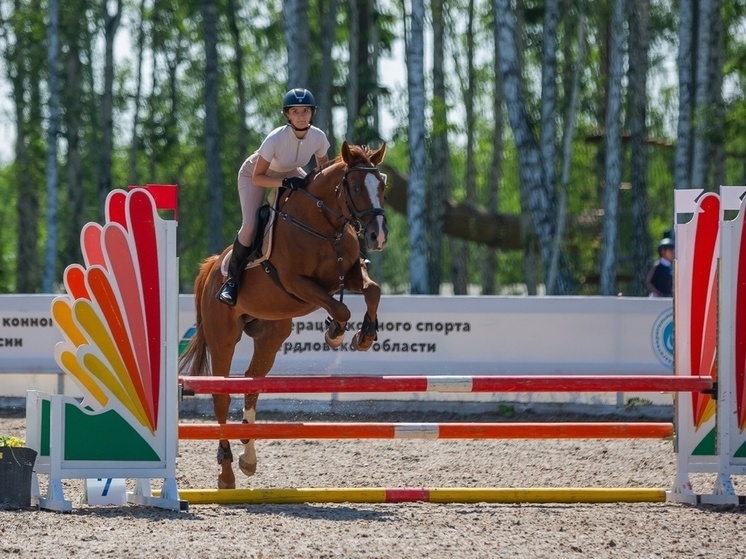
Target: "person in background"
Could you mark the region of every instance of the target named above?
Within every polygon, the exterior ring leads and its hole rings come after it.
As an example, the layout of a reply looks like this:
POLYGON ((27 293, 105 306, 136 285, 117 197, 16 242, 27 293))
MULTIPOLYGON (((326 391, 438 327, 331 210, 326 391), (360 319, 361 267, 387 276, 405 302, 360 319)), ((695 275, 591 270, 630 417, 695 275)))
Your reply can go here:
POLYGON ((673 240, 669 238, 663 238, 658 245, 659 259, 651 268, 647 276, 646 284, 650 297, 673 297, 673 272, 672 265, 675 254, 675 244, 673 240))
POLYGON ((234 307, 238 298, 240 277, 246 265, 255 257, 251 251, 256 231, 256 214, 263 201, 267 188, 283 187, 295 190, 304 184, 305 171, 301 168, 308 164, 312 157, 316 156, 316 165, 320 167, 327 163, 330 144, 324 132, 311 124, 317 105, 312 94, 308 89, 296 88, 288 91, 283 98, 283 113, 288 123, 275 129, 265 139, 257 151, 245 160, 239 171, 237 180, 242 216, 242 224, 234 242, 226 280, 216 295, 217 300, 234 307))

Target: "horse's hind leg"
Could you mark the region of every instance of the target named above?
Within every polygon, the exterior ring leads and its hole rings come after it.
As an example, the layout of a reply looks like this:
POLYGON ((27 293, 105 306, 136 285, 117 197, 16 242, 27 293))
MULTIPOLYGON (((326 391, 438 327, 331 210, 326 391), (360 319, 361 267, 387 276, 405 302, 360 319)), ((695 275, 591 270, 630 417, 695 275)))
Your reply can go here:
MULTIPOLYGON (((214 376, 229 376, 230 368, 236 345, 240 339, 242 333, 241 324, 235 317, 231 309, 213 298, 213 290, 209 289, 205 297, 205 304, 210 312, 203 311, 203 316, 210 318, 204 329, 206 342, 208 346, 212 371, 214 376)), ((235 477, 232 466, 233 457, 229 441, 225 439, 221 439, 218 444, 217 461, 221 469, 218 478, 218 489, 230 489, 235 488, 235 477)), ((219 424, 226 424, 231 400, 230 394, 213 394, 214 413, 219 424)))
MULTIPOLYGON (((263 377, 267 375, 273 366, 277 354, 283 343, 291 333, 292 319, 282 319, 284 320, 271 321, 257 320, 250 323, 245 327, 245 332, 254 339, 254 349, 251 361, 245 375, 247 377, 263 377)), ((241 440, 244 444, 244 452, 239 458, 239 468, 245 475, 250 476, 255 474, 257 465, 257 458, 255 449, 254 440, 241 440)), ((254 423, 256 419, 256 406, 259 394, 245 394, 244 409, 244 423, 254 423)))

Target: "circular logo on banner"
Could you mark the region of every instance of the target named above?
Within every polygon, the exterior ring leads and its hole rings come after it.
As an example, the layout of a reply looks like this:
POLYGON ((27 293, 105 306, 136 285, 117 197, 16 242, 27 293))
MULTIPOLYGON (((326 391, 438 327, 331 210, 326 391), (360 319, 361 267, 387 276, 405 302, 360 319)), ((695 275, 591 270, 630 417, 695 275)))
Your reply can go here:
POLYGON ((673 307, 662 312, 656 319, 653 325, 651 335, 651 340, 653 351, 660 362, 667 367, 673 368, 674 348, 674 336, 673 307))

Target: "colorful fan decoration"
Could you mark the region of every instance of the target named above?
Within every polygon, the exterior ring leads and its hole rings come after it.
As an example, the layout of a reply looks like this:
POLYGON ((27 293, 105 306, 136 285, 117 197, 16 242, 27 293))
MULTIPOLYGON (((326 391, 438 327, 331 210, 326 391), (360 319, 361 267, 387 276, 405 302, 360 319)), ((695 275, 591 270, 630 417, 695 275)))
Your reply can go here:
POLYGON ((738 241, 737 276, 735 298, 735 333, 733 341, 734 347, 734 357, 737 421, 738 428, 741 433, 746 429, 746 229, 744 225, 743 208, 739 214, 740 233, 738 241))
POLYGON ((106 224, 87 223, 81 233, 81 245, 85 266, 75 264, 68 266, 64 273, 64 284, 68 295, 57 297, 52 304, 52 315, 65 340, 55 346, 55 358, 61 368, 72 375, 84 395, 83 404, 93 410, 114 409, 125 417, 129 417, 152 434, 158 429, 159 397, 161 388, 163 295, 161 291, 161 270, 159 266, 157 216, 155 203, 151 195, 143 189, 111 192, 106 202, 106 224))
MULTIPOLYGON (((692 263, 690 308, 691 313, 689 358, 692 375, 702 375, 717 378, 717 334, 718 278, 717 263, 719 232, 720 200, 718 196, 711 194, 702 197, 699 211, 695 218, 696 225, 694 249, 692 263)), ((696 429, 700 427, 714 415, 716 407, 711 395, 694 392, 692 396, 693 415, 696 429)))

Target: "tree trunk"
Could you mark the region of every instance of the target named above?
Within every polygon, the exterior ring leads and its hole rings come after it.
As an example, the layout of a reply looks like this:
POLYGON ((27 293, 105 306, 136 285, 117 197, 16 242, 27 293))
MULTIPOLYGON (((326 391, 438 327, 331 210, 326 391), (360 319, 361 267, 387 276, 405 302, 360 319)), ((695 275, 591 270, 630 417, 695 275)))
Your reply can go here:
POLYGON ((238 167, 248 155, 249 145, 249 139, 246 108, 247 100, 243 71, 244 60, 243 47, 241 40, 241 36, 236 14, 238 8, 236 0, 227 0, 227 7, 226 12, 233 45, 234 56, 234 78, 236 82, 238 129, 238 142, 235 160, 238 167))
POLYGON ((284 0, 283 9, 284 34, 287 53, 288 88, 310 88, 308 54, 310 50, 310 32, 308 20, 308 0, 284 0))
MULTIPOLYGON (((322 26, 321 49, 321 70, 317 99, 318 108, 315 117, 316 126, 331 135, 332 129, 332 103, 333 67, 332 51, 334 44, 334 35, 336 28, 337 6, 337 0, 330 0, 320 3, 322 26)), ((337 153, 337 148, 333 145, 333 153, 337 153)))
POLYGON ((697 44, 694 76, 695 74, 694 129, 692 152, 692 161, 691 184, 693 188, 703 188, 707 190, 713 190, 713 185, 708 182, 710 162, 710 135, 712 131, 711 125, 713 114, 712 107, 713 103, 711 86, 710 51, 712 41, 711 26, 713 19, 716 2, 712 0, 701 0, 698 4, 699 10, 698 15, 697 44))
POLYGON ((101 0, 101 9, 103 17, 104 27, 105 54, 104 73, 104 88, 101 98, 101 140, 98 171, 98 198, 99 218, 102 223, 105 217, 105 200, 112 188, 113 123, 113 93, 114 71, 114 58, 113 54, 115 38, 121 19, 122 0, 117 0, 115 12, 111 15, 108 10, 108 0, 101 0))
MULTIPOLYGON (((522 189, 525 189, 526 204, 530 211, 539 248, 545 266, 550 262, 552 242, 555 231, 555 204, 553 196, 545 181, 541 155, 536 138, 533 133, 525 104, 515 32, 515 19, 510 9, 510 0, 494 0, 497 24, 500 30, 500 65, 509 120, 515 141, 522 189)), ((572 279, 564 264, 564 258, 561 257, 556 288, 558 294, 570 294, 573 288, 572 279)))
POLYGON ((27 6, 16 0, 11 24, 15 42, 9 49, 7 60, 9 74, 12 84, 12 93, 15 111, 16 129, 15 164, 13 168, 15 175, 17 194, 17 235, 16 280, 15 291, 19 293, 34 293, 39 290, 41 278, 39 256, 37 251, 39 232, 39 186, 44 180, 36 161, 45 159, 41 148, 44 144, 40 132, 42 128, 40 91, 41 69, 45 62, 40 43, 34 39, 34 29, 43 28, 43 12, 39 2, 35 1, 27 6))
POLYGON ((345 137, 348 142, 355 143, 355 126, 358 116, 359 65, 358 37, 360 33, 360 24, 358 0, 348 0, 349 39, 348 48, 349 53, 348 72, 346 93, 347 113, 347 127, 345 137))
POLYGON ((407 46, 407 66, 409 143, 410 170, 409 175, 409 190, 407 212, 409 227, 410 273, 410 294, 425 294, 429 292, 428 284, 426 228, 427 213, 425 181, 426 157, 425 134, 425 104, 423 36, 424 18, 424 0, 413 0, 410 21, 410 34, 407 46))
POLYGON ((564 240, 567 223, 567 208, 573 142, 576 125, 576 117, 580 85, 580 79, 583 66, 585 46, 585 18, 581 4, 578 13, 576 36, 576 53, 574 63, 568 64, 573 59, 571 34, 566 32, 565 49, 565 91, 567 95, 563 121, 561 174, 558 200, 557 225, 546 284, 546 294, 554 294, 560 255, 564 240))
POLYGON ((65 245, 61 252, 63 263, 80 262, 82 258, 79 240, 80 232, 86 220, 85 213, 82 154, 81 153, 81 132, 83 88, 81 53, 80 49, 81 23, 85 16, 77 10, 61 10, 62 23, 61 28, 67 47, 65 58, 65 86, 62 91, 65 108, 64 114, 65 140, 67 148, 66 167, 66 200, 65 209, 67 217, 64 222, 65 232, 63 237, 65 245))
POLYGON ((541 87, 541 150, 543 167, 547 189, 555 190, 555 174, 557 119, 557 31, 560 17, 559 0, 545 0, 543 30, 541 87))
POLYGON ((646 133, 648 53, 649 47, 649 22, 650 0, 628 0, 628 7, 630 36, 637 38, 629 43, 629 85, 630 89, 629 102, 629 124, 631 136, 631 154, 630 158, 632 195, 632 247, 633 279, 629 294, 636 296, 643 296, 647 295, 646 279, 651 259, 651 242, 649 229, 648 184, 647 180, 648 164, 647 146, 645 144, 646 133))
POLYGON ((140 141, 139 134, 139 126, 140 108, 142 93, 142 72, 145 43, 146 0, 141 0, 140 9, 140 18, 137 39, 137 62, 135 92, 133 102, 132 135, 130 143, 128 173, 128 181, 130 185, 138 185, 138 146, 140 141))
MULTIPOLYGON (((560 17, 559 0, 545 0, 543 30, 542 63, 541 116, 541 150, 544 175, 548 191, 552 192, 556 190, 556 172, 557 102, 557 33, 560 17)), ((556 268, 551 265, 557 262, 562 245, 559 228, 555 228, 555 233, 552 243, 551 255, 548 264, 548 273, 545 279, 546 293, 553 294, 554 286, 556 279, 556 268)))
POLYGON ((58 204, 59 182, 57 159, 57 150, 59 119, 59 8, 57 0, 48 0, 47 8, 49 16, 47 30, 48 52, 47 59, 49 75, 49 113, 47 135, 46 177, 47 211, 46 219, 47 229, 47 240, 45 251, 42 291, 48 293, 53 292, 54 281, 56 277, 58 236, 58 204))
POLYGON ((222 236, 223 208, 223 197, 219 137, 218 102, 218 93, 219 89, 217 41, 218 37, 217 18, 217 8, 213 0, 204 0, 202 9, 204 24, 205 58, 205 143, 207 168, 209 228, 208 241, 208 248, 211 253, 220 253, 226 244, 222 236))
MULTIPOLYGON (((499 31, 494 17, 492 30, 495 55, 493 59, 493 99, 494 131, 492 137, 492 154, 490 167, 489 182, 487 188, 487 209, 496 215, 499 210, 501 180, 502 174, 504 123, 503 88, 499 65, 499 31)), ((482 294, 487 295, 493 295, 497 293, 497 251, 489 247, 485 252, 485 258, 482 270, 482 294)), ((492 10, 494 16, 494 4, 492 10)))
POLYGON ((431 4, 433 33, 433 97, 432 101, 433 121, 430 168, 428 173, 430 190, 428 210, 428 284, 430 294, 439 294, 442 281, 443 259, 443 219, 444 205, 451 188, 451 175, 450 152, 448 138, 448 121, 444 64, 444 0, 433 0, 431 4))
MULTIPOLYGON (((466 47, 465 59, 466 76, 462 77, 462 96, 464 104, 466 145, 465 175, 464 179, 466 198, 466 203, 477 204, 475 157, 475 130, 474 101, 476 91, 474 61, 475 46, 474 41, 474 0, 468 0, 467 5, 467 26, 465 35, 466 47)), ((464 295, 468 294, 469 272, 469 257, 470 245, 450 237, 449 242, 451 258, 451 278, 454 295, 464 295)))
POLYGON ((693 55, 694 11, 695 0, 679 0, 679 8, 678 17, 679 21, 678 34, 679 47, 677 64, 678 68, 679 92, 679 105, 677 127, 677 139, 675 151, 674 174, 674 189, 687 189, 701 186, 691 183, 692 118, 693 114, 694 85, 694 79, 693 75, 694 67, 693 55))
POLYGON ((621 140, 621 116, 622 76, 624 52, 624 0, 612 0, 609 58, 609 74, 607 99, 604 194, 603 200, 604 216, 602 240, 601 283, 601 295, 616 295, 616 273, 618 244, 619 202, 619 190, 621 182, 622 149, 621 140))
POLYGON ((710 60, 707 66, 709 74, 708 82, 710 90, 708 95, 712 105, 709 132, 710 143, 709 158, 711 162, 710 167, 712 171, 710 182, 713 188, 726 184, 725 142, 724 131, 726 126, 724 113, 723 88, 723 21, 721 0, 713 0, 713 6, 709 36, 710 40, 710 60))

